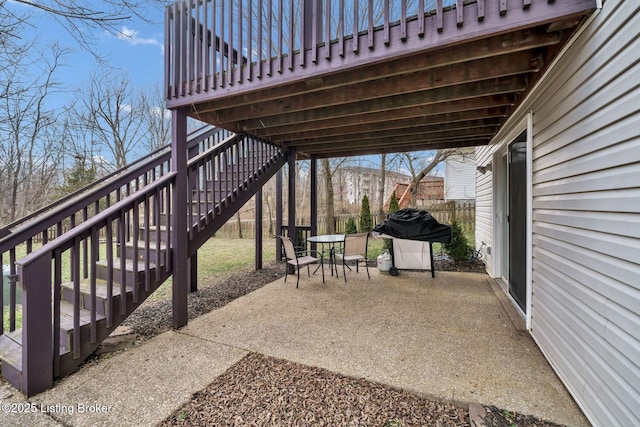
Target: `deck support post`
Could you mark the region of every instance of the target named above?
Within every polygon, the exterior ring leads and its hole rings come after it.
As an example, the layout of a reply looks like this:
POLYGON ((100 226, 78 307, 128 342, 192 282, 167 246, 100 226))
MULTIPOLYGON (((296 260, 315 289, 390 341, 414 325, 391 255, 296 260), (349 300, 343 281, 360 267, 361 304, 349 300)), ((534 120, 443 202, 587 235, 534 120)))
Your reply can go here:
POLYGON ((54 360, 52 316, 51 255, 49 257, 41 256, 27 265, 23 266, 18 263, 18 272, 22 285, 22 300, 23 308, 22 331, 22 365, 21 392, 29 397, 49 389, 53 387, 53 368, 54 360))
POLYGON ((190 292, 192 293, 197 292, 198 288, 198 255, 197 250, 189 259, 189 276, 190 292))
MULTIPOLYGON (((312 154, 310 162, 310 224, 311 229, 310 231, 312 237, 318 234, 318 212, 317 177, 317 156, 312 154)), ((312 243, 311 249, 316 250, 318 244, 312 243)))
POLYGON ((262 269, 263 265, 263 259, 262 254, 263 244, 262 233, 263 235, 262 216, 263 215, 262 208, 262 188, 260 188, 255 195, 255 269, 258 270, 262 269))
POLYGON ((188 205, 187 190, 188 192, 187 167, 187 117, 185 111, 181 109, 174 109, 172 113, 172 145, 171 158, 173 171, 177 173, 172 194, 173 199, 172 208, 172 246, 173 264, 172 292, 173 328, 179 328, 187 324, 188 319, 187 304, 187 298, 189 283, 188 232, 187 234, 188 205))
MULTIPOLYGON (((276 236, 282 235, 283 215, 283 168, 280 168, 276 174, 276 193, 275 197, 276 199, 275 203, 276 217, 276 230, 275 232, 276 236)), ((282 254, 283 250, 282 243, 280 239, 276 237, 276 262, 280 262, 282 258, 282 254)))
POLYGON ((288 172, 288 236, 291 238, 295 246, 296 240, 296 188, 296 177, 295 168, 296 152, 295 147, 290 147, 287 152, 288 172))

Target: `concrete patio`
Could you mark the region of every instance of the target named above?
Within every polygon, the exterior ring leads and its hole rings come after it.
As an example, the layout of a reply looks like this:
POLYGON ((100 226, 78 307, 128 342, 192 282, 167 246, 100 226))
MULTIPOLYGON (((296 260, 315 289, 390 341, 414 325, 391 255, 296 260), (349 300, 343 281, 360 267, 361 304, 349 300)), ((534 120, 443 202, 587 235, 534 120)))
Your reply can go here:
MULTIPOLYGON (((219 309, 200 317, 181 330, 166 332, 147 342, 62 380, 53 389, 29 399, 39 410, 32 414, 0 413, 0 425, 149 425, 159 422, 249 352, 255 352, 386 384, 424 395, 462 403, 479 402, 569 425, 584 426, 589 424, 527 333, 521 330, 521 325, 509 306, 500 302, 500 292, 485 274, 437 272, 434 279, 428 273, 402 271, 399 277, 389 277, 371 268, 371 281, 364 272, 347 274, 349 282, 328 276, 324 285, 318 275, 308 278, 303 270, 299 289, 295 289, 295 276, 286 283, 280 279, 219 309), (109 410, 79 412, 92 406, 109 410)), ((25 402, 23 397, 6 385, 0 392, 2 403, 25 402)))

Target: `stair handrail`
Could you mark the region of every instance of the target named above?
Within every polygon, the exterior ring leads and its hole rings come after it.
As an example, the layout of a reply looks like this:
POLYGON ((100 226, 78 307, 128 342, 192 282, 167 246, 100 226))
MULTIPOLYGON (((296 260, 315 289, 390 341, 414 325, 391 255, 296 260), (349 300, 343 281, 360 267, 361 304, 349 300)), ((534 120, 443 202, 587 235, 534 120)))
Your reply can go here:
MULTIPOLYGON (((0 254, 6 251, 5 244, 5 237, 14 234, 12 230, 27 222, 48 212, 55 216, 56 209, 61 209, 68 202, 82 195, 93 199, 97 193, 105 192, 105 187, 113 188, 109 181, 116 177, 124 178, 135 174, 137 170, 144 168, 157 157, 162 161, 166 161, 170 160, 170 151, 171 143, 164 145, 149 153, 129 163, 123 167, 69 194, 64 196, 45 206, 0 228, 0 254), (94 189, 94 191, 88 191, 94 189)), ((187 150, 190 150, 201 141, 211 136, 225 130, 209 125, 205 125, 195 130, 188 134, 187 150)), ((57 221, 49 225, 49 228, 57 223, 57 221)), ((46 220, 46 217, 41 220, 46 220)))
MULTIPOLYGON (((24 302, 22 333, 22 392, 28 396, 41 392, 51 387, 59 359, 58 350, 60 346, 59 334, 52 332, 60 330, 60 314, 61 256, 65 250, 78 250, 83 242, 91 240, 90 264, 93 272, 90 276, 92 281, 90 298, 92 302, 90 311, 91 339, 95 342, 97 320, 95 278, 95 263, 100 256, 96 247, 99 243, 100 230, 122 230, 124 226, 124 218, 132 214, 134 218, 139 215, 140 206, 149 203, 150 198, 154 198, 157 204, 163 198, 169 207, 175 184, 177 172, 171 171, 141 190, 128 196, 30 253, 16 262, 20 279, 27 290, 22 297, 24 302), (115 229, 112 222, 116 222, 115 229)), ((71 275, 75 291, 73 322, 74 358, 80 358, 80 307, 79 298, 80 268, 78 260, 74 265, 71 275)), ((121 261, 125 255, 121 250, 119 254, 114 253, 113 245, 119 241, 108 237, 108 243, 113 249, 107 249, 107 261, 111 259, 112 276, 115 260, 121 261)), ((121 281, 120 295, 124 295, 125 284, 121 281)), ((148 210, 143 214, 148 215, 160 205, 148 210)), ((133 262, 145 262, 148 270, 150 259, 133 262)), ((163 265, 169 266, 170 262, 168 258, 163 265)), ((171 256, 168 251, 164 257, 171 256)), ((137 298, 134 292, 134 303, 137 298)), ((113 281, 109 286, 114 287, 113 281)))
MULTIPOLYGON (((114 203, 146 186, 170 172, 171 168, 171 152, 165 148, 161 148, 122 169, 40 210, 39 215, 32 215, 15 222, 8 227, 3 228, 5 234, 0 239, 0 265, 4 266, 8 264, 7 276, 0 276, 0 288, 9 286, 9 301, 4 301, 3 293, 0 291, 0 309, 9 313, 7 326, 4 320, 4 316, 0 316, 0 335, 17 328, 16 308, 20 294, 17 288, 17 273, 15 264, 20 255, 19 247, 24 244, 27 254, 32 252, 34 244, 41 240, 43 245, 65 232, 65 228, 73 228, 114 203)), ((190 133, 187 146, 188 155, 192 157, 199 152, 209 150, 232 132, 207 125, 190 133)), ((86 253, 86 246, 81 249, 86 253)))
MULTIPOLYGON (((176 237, 169 232, 176 225, 175 214, 184 210, 174 211, 179 171, 168 171, 165 175, 132 193, 16 261, 17 275, 23 288, 27 290, 23 296, 22 355, 20 389, 27 397, 50 388, 54 377, 67 367, 71 357, 80 362, 114 328, 161 283, 174 272, 175 256, 172 250, 176 237), (98 295, 97 282, 99 276, 106 282, 106 301, 113 301, 113 296, 119 291, 118 311, 112 303, 99 318, 97 300, 98 295), (60 302, 66 294, 67 307, 71 307, 73 322, 64 336, 66 353, 61 357, 62 335, 58 332, 65 312, 60 302), (146 242, 132 246, 132 252, 128 253, 124 242, 146 242), (81 262, 88 262, 89 274, 81 272, 81 262), (150 257, 149 248, 154 240, 157 244, 154 255, 150 257), (82 245, 88 245, 91 249, 81 256, 82 245), (149 283, 152 270, 155 272, 152 287, 149 283), (70 271, 63 271, 62 265, 71 265, 70 271), (135 273, 132 278, 128 272, 141 272, 141 279, 135 273), (130 237, 126 234, 130 227, 133 231, 130 237), (130 291, 131 297, 121 297, 130 291), (63 286, 71 293, 62 292, 63 286), (159 251, 165 244, 167 250, 159 251)), ((212 209, 223 209, 220 213, 209 218, 219 224, 247 201, 285 162, 286 157, 281 147, 260 139, 242 134, 230 137, 189 161, 187 184, 201 183, 213 173, 233 171, 232 183, 212 209)), ((213 225, 198 235, 200 241, 215 232, 213 225)), ((205 221, 214 212, 209 212, 201 220, 205 221)))
POLYGON ((6 225, 0 229, 0 236, 4 237, 11 234, 11 230, 48 211, 49 211, 82 194, 86 194, 88 190, 95 188, 126 171, 131 169, 141 164, 148 159, 155 157, 163 151, 169 148, 171 144, 166 144, 142 157, 107 175, 71 193, 64 196, 45 206, 18 219, 11 223, 6 225))

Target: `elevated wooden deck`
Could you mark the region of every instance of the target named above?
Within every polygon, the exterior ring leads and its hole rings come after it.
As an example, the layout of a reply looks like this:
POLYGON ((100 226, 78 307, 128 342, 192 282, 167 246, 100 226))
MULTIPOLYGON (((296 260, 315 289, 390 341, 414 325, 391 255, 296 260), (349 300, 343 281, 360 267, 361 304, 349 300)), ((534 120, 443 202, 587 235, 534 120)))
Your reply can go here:
POLYGON ((311 156, 326 157, 487 144, 587 14, 595 9, 596 0, 441 0, 433 1, 333 0, 249 0, 239 1, 194 0, 177 2, 166 10, 166 95, 169 109, 184 108, 190 116, 235 132, 246 132, 284 146, 295 146, 299 157, 311 156))

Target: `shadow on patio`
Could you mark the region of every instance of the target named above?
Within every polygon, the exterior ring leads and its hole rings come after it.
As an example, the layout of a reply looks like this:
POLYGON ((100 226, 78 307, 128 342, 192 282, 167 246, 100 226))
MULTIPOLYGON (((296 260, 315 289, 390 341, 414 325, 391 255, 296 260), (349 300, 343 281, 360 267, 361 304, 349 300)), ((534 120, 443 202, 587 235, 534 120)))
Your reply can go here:
POLYGON ((434 280, 429 273, 401 271, 398 277, 383 276, 374 268, 369 282, 364 272, 348 274, 348 282, 328 276, 324 285, 319 274, 309 279, 303 271, 299 289, 295 289, 295 279, 285 283, 282 278, 197 319, 181 330, 166 332, 143 344, 64 379, 52 389, 31 399, 39 404, 52 405, 91 402, 112 407, 109 414, 57 414, 56 419, 70 425, 120 425, 157 423, 173 412, 195 392, 204 388, 215 378, 251 351, 397 387, 423 395, 464 403, 479 402, 569 425, 589 425, 528 334, 517 329, 497 297, 490 281, 485 274, 437 272, 434 280))

